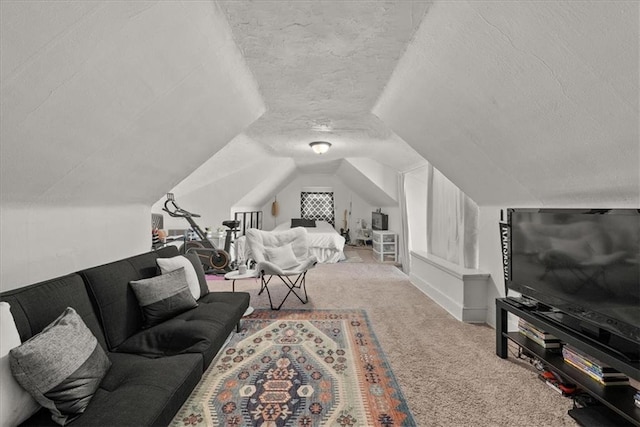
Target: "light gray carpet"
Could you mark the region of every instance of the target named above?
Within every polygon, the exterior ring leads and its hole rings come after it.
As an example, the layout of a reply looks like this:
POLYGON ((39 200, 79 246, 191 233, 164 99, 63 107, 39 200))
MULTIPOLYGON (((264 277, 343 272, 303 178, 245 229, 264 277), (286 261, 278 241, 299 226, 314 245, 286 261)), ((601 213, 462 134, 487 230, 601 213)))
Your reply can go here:
MULTIPOLYGON (((419 426, 574 426, 578 425, 566 414, 572 405, 570 399, 564 398, 537 379, 537 371, 526 363, 511 357, 506 361, 495 356, 495 330, 487 326, 466 324, 458 321, 411 284, 407 276, 392 264, 374 262, 370 248, 357 250, 363 263, 320 264, 307 274, 307 285, 310 301, 305 305, 291 295, 282 307, 288 309, 364 308, 367 312, 374 331, 387 357, 415 419, 419 426)), ((257 308, 268 308, 266 293, 258 297, 259 283, 253 280, 236 281, 236 290, 251 292, 251 304, 257 308)), ((217 281, 209 283, 212 290, 231 290, 231 283, 217 281)), ((270 286, 275 299, 285 294, 283 286, 270 286)))
POLYGON ((352 249, 348 249, 350 250, 345 250, 344 252, 346 259, 340 262, 355 263, 359 263, 363 262, 363 259, 361 258, 359 253, 360 251, 352 249))

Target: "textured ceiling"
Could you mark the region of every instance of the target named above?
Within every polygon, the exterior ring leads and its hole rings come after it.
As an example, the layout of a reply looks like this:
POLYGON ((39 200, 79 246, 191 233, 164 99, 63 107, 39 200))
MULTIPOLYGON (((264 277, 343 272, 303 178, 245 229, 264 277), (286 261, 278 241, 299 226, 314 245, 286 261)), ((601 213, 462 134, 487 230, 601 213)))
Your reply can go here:
POLYGON ((440 1, 431 7, 373 111, 401 137, 480 205, 587 206, 640 206, 639 72, 640 32, 640 1, 593 2, 573 1, 440 1))
MULTIPOLYGON (((177 185, 189 193, 221 180, 232 182, 242 168, 248 189, 255 181, 277 187, 292 174, 335 174, 346 179, 365 176, 372 182, 371 189, 395 198, 374 180, 377 165, 404 172, 429 161, 480 205, 537 204, 640 204, 640 147, 638 133, 639 2, 537 1, 167 1, 38 2, 0 0, 1 75, 0 200, 4 202, 106 203, 150 203, 177 185), (334 144, 327 154, 315 156, 306 144, 321 138, 334 144), (262 164, 281 169, 275 173, 262 164)), ((250 202, 240 190, 229 203, 250 202)))
POLYGON ((235 40, 257 82, 268 111, 246 130, 248 136, 278 156, 291 157, 306 171, 333 172, 340 164, 334 160, 365 155, 398 170, 410 169, 423 161, 413 149, 391 132, 387 126, 370 112, 429 7, 430 2, 324 1, 220 1, 220 5, 228 20, 235 40), (325 139, 333 144, 332 150, 321 158, 311 152, 307 144, 315 139, 325 139), (328 127, 329 132, 313 130, 328 127))
POLYGON ((209 2, 111 2, 57 1, 35 2, 2 0, 0 4, 1 58, 0 202, 41 202, 61 204, 105 204, 152 203, 191 173, 261 115, 265 109, 256 85, 234 42, 224 16, 209 2))

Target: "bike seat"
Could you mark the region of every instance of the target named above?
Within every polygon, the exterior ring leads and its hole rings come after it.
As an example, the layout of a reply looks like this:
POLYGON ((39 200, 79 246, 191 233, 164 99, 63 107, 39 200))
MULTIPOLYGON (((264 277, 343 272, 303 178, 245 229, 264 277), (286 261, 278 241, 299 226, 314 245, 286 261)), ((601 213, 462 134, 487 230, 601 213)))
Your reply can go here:
POLYGON ((227 220, 222 222, 222 225, 232 229, 235 229, 239 227, 240 221, 234 220, 227 220))

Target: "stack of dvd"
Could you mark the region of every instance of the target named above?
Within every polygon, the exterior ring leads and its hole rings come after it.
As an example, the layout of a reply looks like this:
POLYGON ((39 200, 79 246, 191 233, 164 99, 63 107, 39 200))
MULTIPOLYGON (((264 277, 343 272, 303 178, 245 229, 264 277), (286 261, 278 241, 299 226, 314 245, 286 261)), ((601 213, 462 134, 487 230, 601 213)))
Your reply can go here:
POLYGON ((636 392, 634 396, 634 403, 636 407, 640 408, 640 390, 636 390, 636 392))
POLYGON ((561 348, 561 341, 556 337, 548 333, 537 328, 533 325, 521 318, 519 318, 518 325, 519 332, 538 344, 545 348, 561 348))
POLYGON ((629 378, 624 374, 611 367, 605 365, 594 358, 586 355, 573 347, 565 345, 562 350, 563 357, 565 362, 578 369, 588 375, 599 383, 604 386, 625 385, 629 385, 629 378))

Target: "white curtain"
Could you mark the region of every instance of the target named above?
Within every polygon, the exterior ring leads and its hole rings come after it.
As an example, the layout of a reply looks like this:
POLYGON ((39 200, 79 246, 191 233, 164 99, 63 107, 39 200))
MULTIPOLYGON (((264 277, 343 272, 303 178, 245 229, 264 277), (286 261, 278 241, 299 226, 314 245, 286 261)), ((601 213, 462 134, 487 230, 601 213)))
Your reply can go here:
POLYGON ((428 250, 431 254, 455 264, 468 268, 477 268, 478 262, 478 248, 477 244, 478 224, 478 210, 477 205, 439 171, 431 166, 429 170, 427 230, 428 250))
POLYGON ((463 266, 467 268, 478 268, 479 264, 479 248, 478 244, 479 222, 479 211, 478 207, 473 200, 461 192, 463 196, 464 206, 463 205, 464 225, 464 233, 463 256, 464 261, 463 266))
POLYGON ((399 259, 401 263, 403 271, 408 274, 410 271, 410 258, 409 254, 410 242, 409 224, 407 200, 407 193, 405 185, 405 173, 398 173, 398 198, 400 209, 400 214, 402 219, 398 245, 399 259))

